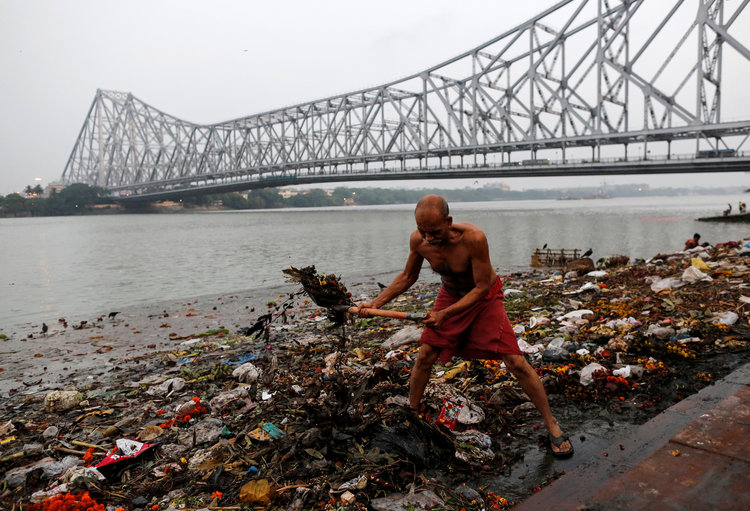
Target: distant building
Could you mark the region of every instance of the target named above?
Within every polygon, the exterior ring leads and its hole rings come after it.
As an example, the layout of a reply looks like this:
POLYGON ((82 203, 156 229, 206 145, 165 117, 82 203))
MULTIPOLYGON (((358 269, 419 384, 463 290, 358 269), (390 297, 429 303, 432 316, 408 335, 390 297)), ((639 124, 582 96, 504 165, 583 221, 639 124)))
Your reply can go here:
POLYGON ((87 207, 88 209, 93 210, 120 210, 124 209, 122 205, 118 204, 112 204, 106 203, 108 204, 96 204, 88 206, 87 207))
POLYGON ((153 207, 170 208, 182 208, 183 206, 182 202, 177 202, 168 200, 164 200, 164 201, 157 202, 152 204, 153 207))
POLYGON ((504 191, 510 191, 511 189, 509 185, 507 183, 503 182, 497 182, 495 183, 488 183, 483 186, 486 188, 492 189, 496 189, 498 188, 504 191))
POLYGON ((290 189, 285 189, 281 188, 283 189, 279 189, 279 194, 282 198, 287 199, 293 196, 299 195, 299 191, 290 189))
POLYGON ((59 193, 66 187, 60 182, 50 182, 44 189, 42 196, 44 198, 48 198, 54 193, 59 193))

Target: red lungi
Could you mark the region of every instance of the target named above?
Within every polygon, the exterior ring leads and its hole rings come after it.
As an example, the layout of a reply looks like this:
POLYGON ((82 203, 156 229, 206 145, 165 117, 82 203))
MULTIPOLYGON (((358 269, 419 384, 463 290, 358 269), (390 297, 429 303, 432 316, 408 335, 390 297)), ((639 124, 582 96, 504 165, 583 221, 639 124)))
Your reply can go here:
MULTIPOLYGON (((521 354, 516 337, 503 306, 502 280, 498 277, 488 295, 460 314, 446 319, 438 329, 425 328, 419 342, 441 349, 440 361, 444 363, 450 360, 454 355, 466 358, 496 360, 501 359, 503 354, 521 354)), ((433 311, 439 311, 457 302, 461 298, 450 295, 442 286, 434 304, 433 311)))

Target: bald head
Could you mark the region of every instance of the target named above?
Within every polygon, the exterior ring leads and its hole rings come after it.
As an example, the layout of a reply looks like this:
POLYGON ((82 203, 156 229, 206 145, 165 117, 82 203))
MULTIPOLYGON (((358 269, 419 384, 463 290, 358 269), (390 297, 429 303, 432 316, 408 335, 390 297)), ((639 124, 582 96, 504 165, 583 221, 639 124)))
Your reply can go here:
POLYGON ((449 215, 449 207, 447 202, 443 197, 436 195, 426 195, 419 200, 415 209, 415 215, 419 215, 421 213, 436 213, 440 214, 442 218, 447 218, 449 215))
POLYGON ((447 202, 442 197, 435 195, 426 195, 418 203, 415 210, 415 217, 417 225, 417 229, 427 244, 438 246, 446 242, 450 237, 452 223, 452 219, 449 215, 449 210, 447 202))

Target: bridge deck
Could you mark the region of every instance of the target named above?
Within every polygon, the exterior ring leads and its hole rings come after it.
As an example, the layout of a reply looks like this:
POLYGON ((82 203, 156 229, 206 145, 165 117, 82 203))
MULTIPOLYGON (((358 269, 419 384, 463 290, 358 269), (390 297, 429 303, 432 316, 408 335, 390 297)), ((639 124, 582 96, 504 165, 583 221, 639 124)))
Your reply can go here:
POLYGON ((278 177, 267 177, 251 174, 195 185, 196 178, 174 184, 169 188, 162 188, 163 184, 145 185, 140 190, 132 186, 120 190, 113 200, 127 202, 169 200, 204 194, 213 194, 273 187, 322 183, 347 183, 367 181, 422 180, 469 178, 499 178, 522 177, 635 175, 682 173, 744 172, 750 171, 750 156, 685 160, 687 159, 627 162, 524 166, 514 165, 471 165, 462 167, 397 171, 375 169, 364 172, 287 175, 278 177), (149 190, 150 185, 160 189, 149 190))

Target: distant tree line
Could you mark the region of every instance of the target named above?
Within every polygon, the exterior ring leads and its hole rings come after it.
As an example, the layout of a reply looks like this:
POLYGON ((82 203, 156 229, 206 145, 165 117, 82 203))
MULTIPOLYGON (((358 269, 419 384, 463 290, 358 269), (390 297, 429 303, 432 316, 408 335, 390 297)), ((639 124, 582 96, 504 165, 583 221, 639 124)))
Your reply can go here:
MULTIPOLYGON (((442 195, 450 202, 468 202, 510 200, 551 200, 564 198, 569 199, 599 197, 628 197, 654 195, 673 196, 700 193, 701 190, 678 188, 649 189, 648 185, 629 184, 605 187, 583 187, 567 189, 547 189, 513 190, 491 185, 475 188, 451 189, 434 189, 336 188, 332 190, 314 189, 300 191, 294 195, 283 196, 278 189, 270 188, 254 190, 244 194, 234 193, 196 196, 182 199, 182 204, 187 209, 205 207, 214 207, 218 204, 227 209, 260 209, 343 206, 348 204, 365 205, 398 204, 415 204, 423 195, 431 193, 442 195)), ((44 216, 85 214, 96 210, 100 211, 112 203, 105 189, 81 184, 73 184, 46 198, 35 196, 25 197, 19 194, 0 196, 0 216, 8 217, 23 216, 44 216)), ((714 189, 702 189, 707 193, 737 193, 736 189, 714 189)), ((27 187, 26 195, 33 195, 42 191, 37 187, 27 187)))
MULTIPOLYGON (((31 216, 51 216, 81 214, 88 212, 93 205, 109 203, 108 192, 102 188, 93 187, 83 184, 72 184, 56 194, 54 190, 48 199, 40 196, 25 197, 16 193, 8 195, 4 197, 0 195, 0 216, 8 217, 31 216)), ((38 184, 37 187, 27 187, 26 195, 39 194, 43 191, 38 184)))
POLYGON ((508 200, 551 200, 564 198, 617 197, 626 197, 652 195, 681 195, 689 192, 684 189, 669 189, 649 190, 648 185, 615 185, 604 190, 599 187, 584 187, 564 190, 556 189, 509 190, 494 186, 485 186, 480 188, 448 189, 427 188, 423 189, 349 188, 340 187, 328 192, 321 189, 310 189, 285 198, 275 189, 262 189, 250 191, 246 195, 237 193, 211 195, 182 199, 186 206, 206 206, 221 201, 224 207, 231 209, 259 209, 342 206, 348 204, 364 205, 413 204, 426 194, 438 194, 453 202, 470 202, 508 200))

